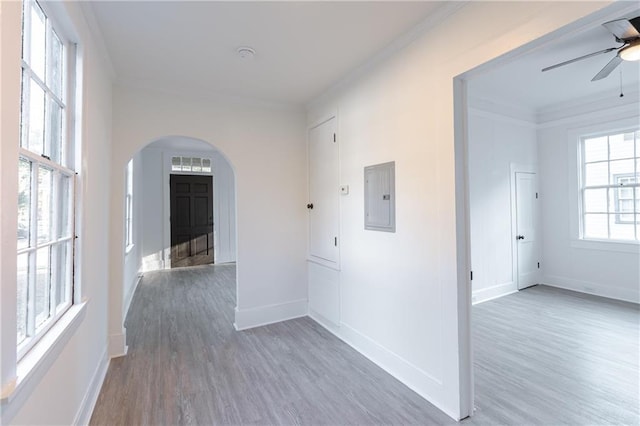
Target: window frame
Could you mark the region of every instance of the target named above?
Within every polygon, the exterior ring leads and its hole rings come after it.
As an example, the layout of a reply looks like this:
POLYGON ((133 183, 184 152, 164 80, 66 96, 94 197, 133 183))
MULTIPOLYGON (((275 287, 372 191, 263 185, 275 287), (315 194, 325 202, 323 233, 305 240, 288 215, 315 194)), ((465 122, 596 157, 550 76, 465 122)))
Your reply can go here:
MULTIPOLYGON (((76 231, 78 217, 76 209, 77 197, 77 174, 74 168, 77 152, 77 142, 74 138, 76 82, 75 56, 76 48, 64 35, 50 10, 36 0, 24 0, 21 10, 23 50, 21 60, 21 107, 19 116, 21 121, 20 138, 18 149, 18 166, 23 159, 31 164, 30 179, 29 246, 16 249, 17 258, 28 253, 27 276, 27 291, 34 297, 26 296, 25 337, 20 341, 16 330, 16 359, 18 365, 76 303, 77 268, 76 259, 77 242, 76 231), (44 114, 42 144, 42 154, 29 148, 29 106, 31 102, 30 92, 34 83, 44 92, 44 114), (37 251, 48 248, 48 316, 40 325, 36 324, 35 299, 35 288, 37 277, 37 251), (38 175, 44 169, 51 170, 51 199, 49 237, 46 241, 38 241, 38 175), (45 17, 44 80, 32 67, 34 61, 31 57, 31 26, 35 6, 45 17), (60 117, 58 157, 52 160, 52 148, 49 143, 51 127, 49 109, 54 101, 60 109, 60 117), (60 95, 56 94, 53 87, 54 83, 49 81, 53 69, 52 64, 51 40, 54 34, 60 42, 60 95), (56 283, 53 276, 59 273, 58 267, 63 265, 57 255, 59 250, 67 250, 65 260, 64 303, 56 304, 56 283), (63 206, 58 192, 63 186, 63 178, 68 178, 68 206, 63 206), (67 219, 68 232, 64 236, 59 232, 60 218, 67 219)), ((16 326, 19 316, 17 311, 16 326)))
MULTIPOLYGON (((619 177, 632 177, 640 175, 640 170, 638 166, 640 158, 638 135, 640 131, 640 126, 634 123, 621 127, 612 124, 608 129, 606 125, 598 126, 602 129, 595 132, 581 132, 577 138, 578 158, 577 169, 578 173, 578 214, 579 218, 578 239, 586 242, 620 244, 640 245, 640 212, 635 204, 633 194, 634 206, 630 214, 634 214, 635 220, 628 222, 619 222, 621 214, 610 211, 612 202, 610 192, 614 194, 613 205, 618 206, 618 190, 623 187, 610 182, 605 185, 586 185, 586 164, 607 163, 607 178, 611 176, 610 162, 629 160, 633 161, 634 169, 632 173, 621 173, 619 177), (602 238, 587 236, 585 218, 586 214, 597 214, 586 212, 585 198, 585 191, 596 189, 607 189, 607 212, 599 213, 607 216, 607 238, 602 238), (609 137, 627 133, 634 133, 633 150, 633 157, 611 159, 609 137), (586 162, 585 149, 586 140, 602 137, 607 137, 607 159, 598 161, 586 162), (611 229, 610 216, 615 216, 616 223, 623 223, 634 224, 634 239, 619 239, 611 238, 611 229)), ((640 189, 640 181, 629 185, 624 185, 625 189, 630 188, 632 192, 640 189)))
POLYGON ((134 202, 133 198, 134 194, 133 187, 133 157, 127 164, 125 174, 125 254, 128 254, 134 248, 133 227, 133 206, 134 202))

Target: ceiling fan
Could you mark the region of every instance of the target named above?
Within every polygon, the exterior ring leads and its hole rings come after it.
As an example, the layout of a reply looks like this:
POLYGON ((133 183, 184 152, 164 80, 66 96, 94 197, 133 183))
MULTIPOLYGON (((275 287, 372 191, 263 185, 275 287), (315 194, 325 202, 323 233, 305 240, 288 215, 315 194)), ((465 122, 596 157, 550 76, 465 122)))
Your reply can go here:
POLYGON ((609 52, 616 51, 616 55, 593 77, 591 81, 595 81, 600 80, 606 77, 623 61, 640 61, 640 16, 630 19, 619 19, 604 23, 603 26, 614 35, 616 42, 624 44, 621 46, 608 48, 556 64, 542 69, 543 72, 567 65, 575 62, 609 52))

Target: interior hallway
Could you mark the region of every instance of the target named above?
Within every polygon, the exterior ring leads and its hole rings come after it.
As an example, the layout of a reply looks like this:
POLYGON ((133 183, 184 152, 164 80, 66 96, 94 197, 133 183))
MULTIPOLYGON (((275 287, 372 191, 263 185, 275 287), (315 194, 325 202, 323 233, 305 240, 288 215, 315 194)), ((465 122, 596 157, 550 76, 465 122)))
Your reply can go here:
MULTIPOLYGON (((303 318, 236 333, 232 325, 235 302, 235 265, 218 265, 146 273, 136 292, 127 321, 129 355, 112 361, 91 420, 92 425, 181 424, 454 424, 450 418, 313 321, 303 318)), ((461 424, 638 424, 638 359, 639 307, 635 305, 542 286, 538 286, 473 307, 475 358, 476 415, 461 424)))

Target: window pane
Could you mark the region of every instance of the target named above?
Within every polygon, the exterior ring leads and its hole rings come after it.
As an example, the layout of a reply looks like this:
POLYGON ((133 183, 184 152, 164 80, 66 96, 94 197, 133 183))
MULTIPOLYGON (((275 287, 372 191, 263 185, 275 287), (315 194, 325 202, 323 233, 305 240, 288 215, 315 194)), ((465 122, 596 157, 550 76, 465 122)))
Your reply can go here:
POLYGON ((17 256, 17 338, 18 345, 26 338, 27 330, 27 308, 28 286, 29 276, 28 272, 29 256, 28 252, 17 256))
POLYGON ((36 320, 35 324, 36 328, 43 324, 50 315, 50 294, 51 272, 50 251, 50 247, 44 247, 36 251, 36 275, 35 298, 35 316, 36 320))
MULTIPOLYGON (((639 213, 640 213, 640 188, 635 188, 635 211, 639 213)), ((639 217, 637 220, 640 219, 639 217)), ((640 238, 640 235, 639 236, 640 238)))
POLYGON ((611 184, 616 185, 634 183, 634 160, 618 160, 610 162, 610 180, 611 184))
POLYGON ((71 263, 72 259, 71 252, 71 242, 60 243, 57 249, 57 265, 58 275, 54 283, 56 291, 55 303, 57 307, 69 303, 71 279, 71 263))
POLYGON ((39 85, 32 80, 30 83, 29 114, 28 121, 29 125, 28 134, 28 146, 24 147, 37 154, 42 154, 43 152, 44 137, 45 99, 45 93, 39 85))
POLYGON ((603 161, 608 159, 608 154, 607 137, 606 136, 602 137, 585 139, 584 144, 585 162, 603 161))
POLYGON ((602 163, 585 164, 585 186, 599 186, 608 185, 608 165, 607 161, 602 163))
POLYGON ((623 240, 635 240, 633 214, 627 215, 609 214, 610 228, 610 239, 623 240))
POLYGON ((59 202, 60 204, 59 209, 58 238, 70 237, 71 233, 71 216, 70 214, 72 210, 72 178, 65 175, 60 175, 59 202))
POLYGON ((45 78, 45 31, 46 27, 45 20, 45 15, 35 1, 32 2, 31 15, 31 21, 30 46, 31 50, 28 62, 32 70, 39 76, 43 82, 45 78))
POLYGON ((52 218, 53 172, 53 171, 44 167, 40 166, 38 173, 38 216, 37 239, 39 243, 50 241, 52 238, 51 232, 53 223, 52 218))
POLYGON ((50 50, 51 66, 51 74, 49 77, 48 85, 56 96, 62 100, 62 66, 63 62, 62 55, 62 44, 55 32, 52 32, 51 37, 51 46, 50 50))
POLYGON ((594 238, 607 239, 608 235, 607 214, 585 214, 584 219, 584 229, 585 237, 594 238))
POLYGON ((607 189, 586 189, 584 192, 584 207, 586 213, 607 213, 607 189))
POLYGON ((20 146, 28 149, 28 143, 29 137, 27 116, 29 108, 28 95, 27 91, 29 79, 25 72, 22 73, 21 88, 21 100, 20 123, 20 146))
POLYGON ((51 160, 59 164, 63 164, 62 159, 62 110, 58 103, 51 99, 49 101, 49 107, 47 111, 49 121, 47 148, 45 154, 50 156, 51 160))
POLYGON ((632 158, 634 155, 634 133, 627 133, 625 134, 619 134, 610 136, 609 138, 610 160, 618 159, 627 158, 632 158))
POLYGON ((211 172, 211 160, 209 159, 203 159, 202 162, 202 171, 205 172, 211 172))
POLYGON ((181 157, 172 157, 172 166, 171 170, 174 171, 181 171, 181 157))
POLYGON ((18 197, 18 230, 17 234, 18 244, 18 249, 25 248, 30 246, 31 218, 31 193, 32 171, 32 162, 20 157, 18 170, 19 174, 18 179, 19 190, 18 197))
POLYGON ((191 171, 191 158, 189 157, 182 157, 182 171, 191 171))
POLYGON ((193 158, 192 161, 192 171, 195 172, 202 172, 202 159, 200 158, 193 158))

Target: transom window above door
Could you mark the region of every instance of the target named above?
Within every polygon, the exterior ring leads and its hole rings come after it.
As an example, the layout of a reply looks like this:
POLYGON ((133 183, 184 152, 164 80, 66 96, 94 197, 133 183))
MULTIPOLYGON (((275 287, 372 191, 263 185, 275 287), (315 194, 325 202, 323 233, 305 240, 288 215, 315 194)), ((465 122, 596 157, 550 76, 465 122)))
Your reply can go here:
POLYGON ((211 159, 207 158, 196 157, 192 157, 174 156, 171 163, 171 169, 173 172, 177 171, 197 173, 211 173, 212 170, 211 165, 211 159))
POLYGON ((631 130, 581 138, 581 159, 582 239, 629 241, 640 241, 640 132, 637 128, 631 130))

